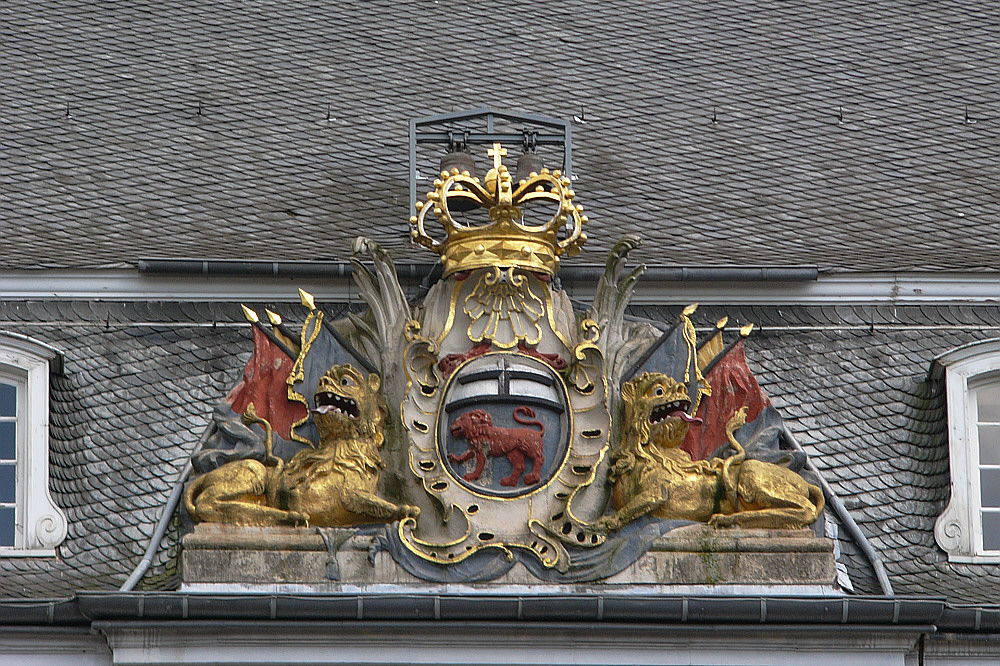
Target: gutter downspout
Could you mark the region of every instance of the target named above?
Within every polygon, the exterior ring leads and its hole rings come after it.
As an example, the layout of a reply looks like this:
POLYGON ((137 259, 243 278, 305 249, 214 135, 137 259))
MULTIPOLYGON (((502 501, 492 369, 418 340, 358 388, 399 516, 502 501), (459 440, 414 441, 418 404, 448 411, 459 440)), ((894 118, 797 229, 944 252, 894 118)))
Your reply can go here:
MULTIPOLYGON (((807 454, 806 459, 806 467, 811 471, 816 474, 827 502, 834 508, 835 512, 870 563, 874 570, 881 589, 884 595, 891 597, 895 596, 890 582, 881 559, 868 540, 839 497, 830 485, 813 464, 811 459, 807 454)), ((806 453, 786 424, 783 428, 783 434, 787 442, 796 450, 806 453)))
POLYGON ((186 481, 193 469, 191 460, 195 452, 200 451, 206 441, 217 429, 213 426, 207 427, 176 478, 174 485, 155 528, 143 557, 137 565, 129 577, 119 590, 121 592, 131 592, 149 568, 181 498, 186 481))

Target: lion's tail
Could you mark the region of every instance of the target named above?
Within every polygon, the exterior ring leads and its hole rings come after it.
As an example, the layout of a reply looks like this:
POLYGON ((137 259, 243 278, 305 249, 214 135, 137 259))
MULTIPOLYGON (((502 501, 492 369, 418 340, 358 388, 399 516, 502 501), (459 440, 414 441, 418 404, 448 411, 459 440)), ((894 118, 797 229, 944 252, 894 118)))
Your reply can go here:
POLYGON ((200 494, 204 484, 205 474, 190 483, 184 494, 184 505, 189 514, 192 518, 197 519, 196 507, 194 502, 196 498, 200 494))
POLYGON ((519 406, 513 410, 513 418, 517 423, 538 428, 540 432, 540 434, 544 436, 545 428, 543 424, 535 418, 536 416, 534 410, 527 406, 519 406), (526 419, 519 418, 522 416, 527 417, 526 419))
POLYGON ((809 492, 809 500, 815 507, 815 517, 813 520, 817 519, 822 513, 825 507, 825 499, 823 491, 820 488, 813 484, 808 484, 809 492))

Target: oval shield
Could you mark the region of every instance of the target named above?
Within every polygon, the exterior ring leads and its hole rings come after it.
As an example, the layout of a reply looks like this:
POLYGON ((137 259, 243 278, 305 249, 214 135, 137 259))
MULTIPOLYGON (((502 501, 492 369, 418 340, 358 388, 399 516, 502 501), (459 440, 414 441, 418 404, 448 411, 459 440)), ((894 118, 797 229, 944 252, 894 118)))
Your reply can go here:
POLYGON ((439 454, 444 466, 457 481, 472 491, 496 497, 516 497, 531 493, 547 485, 558 472, 567 457, 570 428, 567 392, 562 379, 550 366, 529 356, 513 353, 491 353, 466 362, 451 377, 445 391, 443 407, 439 414, 437 433, 439 454))

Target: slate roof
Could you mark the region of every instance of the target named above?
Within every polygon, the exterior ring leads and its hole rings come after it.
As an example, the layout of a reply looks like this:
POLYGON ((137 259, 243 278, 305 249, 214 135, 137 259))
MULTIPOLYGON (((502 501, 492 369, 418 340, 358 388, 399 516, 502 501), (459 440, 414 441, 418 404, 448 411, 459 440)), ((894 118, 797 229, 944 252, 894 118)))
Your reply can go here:
POLYGON ((427 254, 408 251, 404 235, 407 216, 406 122, 411 117, 488 106, 573 119, 575 186, 596 226, 589 247, 598 260, 622 230, 639 231, 649 241, 639 255, 651 263, 815 264, 828 271, 997 270, 1000 166, 995 149, 1000 111, 1000 17, 992 0, 788 2, 784 0, 687 2, 596 1, 465 3, 407 0, 274 2, 218 0, 97 4, 84 0, 8 0, 0 10, 0 269, 126 267, 144 256, 256 259, 345 258, 350 239, 364 231, 402 257, 423 262, 427 254))
MULTIPOLYGON (((698 315, 708 323, 728 312, 734 325, 755 322, 760 326, 748 343, 748 359, 759 380, 819 470, 839 494, 883 560, 896 595, 943 596, 954 602, 995 603, 1000 594, 1000 565, 960 565, 948 563, 946 554, 934 542, 933 527, 950 496, 949 458, 944 376, 929 377, 932 358, 968 342, 1000 337, 1000 310, 994 306, 952 306, 732 307, 699 308, 698 315)), ((646 309, 643 314, 661 318, 665 309, 646 309)), ((862 578, 861 590, 871 584, 862 578)))
MULTIPOLYGON (((405 243, 407 208, 406 123, 412 117, 484 106, 573 118, 575 187, 593 222, 586 261, 596 263, 620 233, 638 232, 647 240, 636 256, 652 264, 818 264, 823 271, 997 271, 1000 163, 996 150, 1000 109, 1000 14, 990 1, 882 2, 595 2, 473 4, 405 1, 263 3, 258 0, 114 3, 56 0, 42 4, 13 0, 0 5, 0 269, 129 267, 145 256, 252 259, 343 259, 357 234, 372 235, 405 261, 429 260, 405 243)), ((249 351, 249 334, 235 304, 0 302, 0 329, 31 335, 66 351, 66 373, 52 380, 51 491, 71 522, 58 559, 0 559, 0 596, 59 596, 80 589, 117 589, 138 561, 172 484, 219 399, 236 382, 249 351)), ((942 595, 956 602, 993 603, 1000 594, 1000 565, 951 565, 933 541, 933 523, 949 498, 944 385, 927 374, 932 357, 971 341, 1000 336, 1000 313, 995 306, 733 307, 699 309, 698 321, 757 322, 747 355, 762 384, 884 559, 897 594, 942 595)), ((169 532, 145 585, 171 586, 176 531, 169 532)), ((871 570, 856 552, 846 554, 857 591, 877 593, 871 570)), ((676 308, 638 308, 635 313, 668 322, 676 308)))
POLYGON ((0 329, 21 333, 48 342, 65 353, 64 374, 52 377, 50 412, 50 487, 54 501, 68 513, 69 533, 57 559, 0 558, 0 596, 60 596, 77 589, 118 589, 141 556, 173 483, 210 415, 210 406, 238 380, 240 358, 250 355, 246 327, 209 327, 221 309, 234 318, 234 308, 149 304, 118 305, 78 302, 0 304, 0 329), (150 326, 142 322, 171 322, 150 326))
MULTIPOLYGON (((81 589, 117 589, 139 561, 175 478, 211 415, 212 406, 237 382, 251 345, 248 327, 233 304, 28 302, 0 304, 0 329, 27 334, 65 351, 65 375, 53 378, 51 416, 51 488, 55 501, 68 512, 70 532, 57 560, 0 558, 0 596, 60 596, 81 589)), ((884 560, 897 595, 945 596, 954 602, 993 603, 1000 594, 1000 565, 951 565, 933 540, 933 524, 950 495, 943 380, 928 376, 931 358, 970 341, 1000 336, 1000 310, 994 306, 752 307, 701 307, 695 319, 705 325, 727 312, 734 325, 754 321, 761 329, 749 339, 748 358, 761 383, 819 469, 836 490, 884 560)), ((176 530, 171 529, 143 586, 173 586, 176 530)), ((847 539, 843 543, 852 580, 858 593, 879 593, 871 569, 847 539)), ((633 314, 673 322, 678 308, 637 308, 633 314)), ((288 305, 277 308, 293 321, 302 314, 288 305)))

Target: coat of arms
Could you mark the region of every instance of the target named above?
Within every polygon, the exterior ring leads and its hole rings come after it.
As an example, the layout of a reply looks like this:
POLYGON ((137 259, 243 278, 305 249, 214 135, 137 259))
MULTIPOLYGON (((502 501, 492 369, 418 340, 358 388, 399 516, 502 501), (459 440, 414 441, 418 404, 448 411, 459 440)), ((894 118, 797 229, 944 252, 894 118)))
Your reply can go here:
POLYGON ((723 322, 700 341, 687 308, 669 331, 625 320, 624 311, 642 268, 625 271, 625 257, 638 241, 626 237, 613 250, 591 307, 583 312, 554 283, 561 259, 580 251, 586 219, 565 174, 541 169, 516 182, 502 160, 505 150, 497 143, 489 151, 494 164, 483 180, 456 168, 443 171, 411 220, 411 239, 440 255, 444 273, 419 304, 407 303, 387 254, 365 238, 354 244, 356 277, 372 311, 332 323, 305 293, 309 313, 298 332, 272 317, 272 330, 257 322, 257 351, 243 382, 217 416, 217 430, 195 463, 204 474, 189 487, 185 503, 195 520, 254 525, 386 525, 382 538, 400 566, 425 579, 476 581, 496 577, 519 560, 540 578, 590 581, 609 575, 637 558, 662 531, 693 521, 725 526, 801 527, 815 521, 823 506, 822 494, 793 471, 795 456, 778 456, 776 416, 754 380, 741 378, 742 343, 722 345, 723 322), (547 208, 540 221, 531 221, 539 204, 547 208), (467 214, 458 222, 452 211, 459 208, 467 214))

